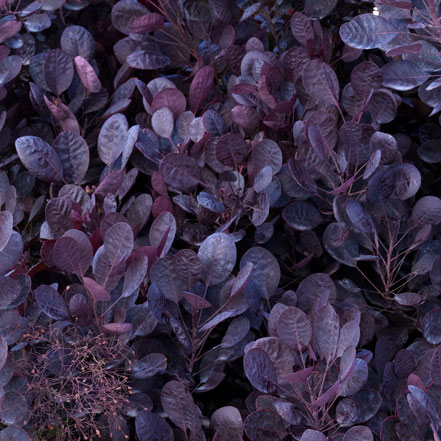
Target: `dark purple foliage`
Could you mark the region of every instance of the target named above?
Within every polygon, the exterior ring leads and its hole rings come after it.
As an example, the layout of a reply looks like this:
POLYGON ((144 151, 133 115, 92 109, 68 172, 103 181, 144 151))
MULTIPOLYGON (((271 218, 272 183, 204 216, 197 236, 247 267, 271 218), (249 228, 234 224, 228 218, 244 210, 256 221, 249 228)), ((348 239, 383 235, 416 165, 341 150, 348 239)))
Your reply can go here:
POLYGON ((441 36, 441 8, 439 0, 317 0, 260 2, 223 0, 116 0, 109 2, 84 0, 0 1, 0 439, 10 441, 88 439, 150 441, 384 441, 441 439, 441 194, 438 177, 441 160, 441 36))

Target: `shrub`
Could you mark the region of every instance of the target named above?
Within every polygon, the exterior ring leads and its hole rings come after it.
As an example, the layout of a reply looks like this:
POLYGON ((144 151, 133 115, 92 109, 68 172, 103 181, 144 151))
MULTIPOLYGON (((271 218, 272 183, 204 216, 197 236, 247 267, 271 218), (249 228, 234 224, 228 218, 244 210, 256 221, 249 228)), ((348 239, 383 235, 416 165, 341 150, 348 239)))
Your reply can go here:
POLYGON ((0 435, 1 441, 104 439, 150 441, 288 441, 351 441, 440 440, 441 196, 439 189, 441 84, 440 2, 433 0, 320 0, 259 2, 222 0, 123 0, 106 2, 87 0, 4 1, 0 1, 0 435))

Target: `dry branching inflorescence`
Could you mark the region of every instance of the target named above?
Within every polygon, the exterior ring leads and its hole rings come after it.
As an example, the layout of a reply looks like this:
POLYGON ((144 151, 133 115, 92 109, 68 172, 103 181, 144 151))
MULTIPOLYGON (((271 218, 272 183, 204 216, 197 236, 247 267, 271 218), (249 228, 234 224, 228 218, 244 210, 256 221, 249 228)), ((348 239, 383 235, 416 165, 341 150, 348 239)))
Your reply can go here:
POLYGON ((60 330, 53 327, 35 330, 23 337, 28 344, 26 354, 18 363, 21 374, 27 377, 27 388, 28 396, 32 401, 32 415, 29 424, 41 439, 57 441, 71 441, 103 439, 103 432, 112 439, 112 429, 118 429, 124 406, 129 402, 127 398, 131 392, 126 367, 131 362, 128 358, 128 347, 117 337, 110 338, 99 333, 94 334, 90 332, 84 335, 74 328, 70 327, 60 330))

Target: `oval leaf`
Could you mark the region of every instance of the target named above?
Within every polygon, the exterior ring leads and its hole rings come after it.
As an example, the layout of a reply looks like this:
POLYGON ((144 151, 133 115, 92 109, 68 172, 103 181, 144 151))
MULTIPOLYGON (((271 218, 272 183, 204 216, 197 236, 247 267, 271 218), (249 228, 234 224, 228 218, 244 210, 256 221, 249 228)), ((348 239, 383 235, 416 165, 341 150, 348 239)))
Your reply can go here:
POLYGON ((32 174, 43 181, 51 182, 52 181, 61 181, 63 177, 63 171, 60 159, 55 150, 46 142, 40 138, 35 136, 24 136, 16 139, 15 143, 16 149, 21 161, 28 170, 32 174))

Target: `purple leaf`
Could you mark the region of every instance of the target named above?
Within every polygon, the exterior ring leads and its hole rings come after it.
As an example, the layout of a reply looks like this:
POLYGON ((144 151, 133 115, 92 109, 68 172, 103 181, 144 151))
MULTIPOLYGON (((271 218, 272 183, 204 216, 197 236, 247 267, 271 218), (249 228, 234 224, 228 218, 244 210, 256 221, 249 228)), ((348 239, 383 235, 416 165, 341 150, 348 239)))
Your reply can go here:
POLYGON ((193 251, 189 249, 183 249, 178 251, 173 258, 174 274, 177 279, 185 284, 187 287, 189 289, 201 279, 201 263, 198 255, 193 251))
POLYGON ((118 335, 127 333, 131 330, 132 326, 130 323, 107 323, 109 324, 104 324, 102 327, 104 331, 110 334, 114 334, 118 335))
POLYGON ((0 280, 0 307, 2 308, 7 307, 19 297, 21 292, 22 286, 21 288, 20 280, 12 277, 5 277, 0 280))
POLYGON ((232 406, 226 406, 217 409, 211 416, 211 423, 215 431, 217 432, 219 441, 241 441, 243 433, 243 424, 241 415, 238 409, 232 406))
POLYGON ((132 365, 132 374, 133 378, 138 379, 146 379, 164 371, 167 367, 167 361, 166 357, 162 354, 158 353, 151 353, 140 359, 135 361, 132 365))
POLYGON ((21 30, 22 24, 21 22, 15 19, 13 20, 8 20, 4 22, 0 25, 0 43, 2 43, 6 40, 12 37, 16 34, 21 30))
POLYGON ((55 320, 65 320, 69 319, 69 315, 66 304, 64 300, 61 296, 55 289, 48 285, 40 285, 34 292, 35 299, 39 307, 46 315, 55 320))
POLYGON ((126 118, 124 115, 117 113, 109 118, 102 126, 99 135, 97 144, 99 157, 104 163, 110 167, 111 165, 120 155, 126 142, 128 134, 128 123, 126 118))
POLYGON ((8 243, 12 233, 13 223, 13 217, 10 211, 1 211, 0 214, 0 252, 4 249, 8 243))
POLYGON ((158 136, 165 138, 170 138, 174 127, 174 117, 172 111, 167 107, 161 107, 153 113, 151 122, 152 128, 158 136))
POLYGON ((270 394, 276 392, 278 388, 276 371, 273 363, 268 355, 264 350, 257 348, 253 348, 246 352, 243 360, 245 373, 252 385, 261 392, 270 394))
POLYGON ((202 275, 208 286, 217 284, 225 280, 230 274, 235 265, 237 256, 236 247, 234 242, 229 235, 222 233, 215 233, 206 238, 201 245, 198 252, 202 267, 202 275))
POLYGON ((439 140, 427 140, 421 144, 417 151, 418 156, 424 161, 428 163, 433 164, 441 162, 441 151, 440 147, 439 140))
POLYGON ((52 181, 61 181, 63 176, 62 165, 59 157, 54 149, 42 139, 35 136, 24 136, 16 139, 15 143, 16 149, 21 161, 28 170, 32 174, 43 181, 51 182, 52 181))
POLYGON ((46 96, 42 96, 47 107, 57 123, 61 126, 62 130, 72 131, 78 134, 80 133, 80 129, 79 124, 75 116, 69 108, 59 99, 55 98, 50 101, 46 96))
POLYGON ((238 166, 243 164, 247 157, 248 153, 248 149, 247 145, 242 137, 236 134, 231 133, 227 133, 219 138, 216 144, 216 157, 218 161, 225 165, 230 166, 237 168, 238 166))
POLYGON ((308 367, 308 368, 303 369, 293 373, 289 374, 283 376, 283 381, 285 382, 296 383, 298 382, 305 383, 308 378, 314 369, 312 367, 308 367))
POLYGON ((134 244, 134 238, 133 231, 127 223, 123 222, 118 222, 108 229, 104 238, 104 251, 109 258, 116 264, 127 258, 132 252, 134 244))
POLYGON ((73 64, 71 58, 64 53, 61 49, 56 49, 49 51, 44 63, 44 74, 47 86, 54 95, 58 96, 69 88, 73 80, 74 72, 73 64))
POLYGON ((8 355, 8 344, 6 340, 3 336, 0 336, 0 370, 3 368, 6 362, 8 355))
POLYGON ((198 184, 201 180, 199 167, 193 158, 179 153, 171 153, 164 158, 161 162, 159 170, 164 180, 167 184, 186 192, 192 191, 198 184))
POLYGON ((242 286, 244 278, 246 283, 245 288, 245 293, 251 297, 256 297, 260 294, 262 297, 269 298, 275 293, 280 281, 281 273, 279 263, 272 253, 263 247, 252 247, 243 254, 240 264, 241 271, 251 264, 251 275, 247 276, 249 269, 242 274, 240 272, 233 286, 234 288, 240 282, 242 286))
POLYGON ((151 110, 153 114, 160 108, 165 107, 169 109, 172 113, 175 120, 185 111, 187 103, 184 94, 176 88, 165 88, 158 92, 153 99, 151 106, 151 110))
POLYGON ((157 415, 147 410, 138 413, 135 420, 136 433, 140 441, 174 441, 173 431, 166 421, 157 415))
POLYGON ((316 410, 326 405, 336 394, 340 386, 340 381, 336 381, 332 386, 312 403, 312 410, 316 410))
POLYGON ((126 60, 128 65, 134 69, 149 70, 163 69, 168 66, 171 62, 170 58, 161 54, 157 46, 150 44, 144 44, 140 49, 136 50, 129 55, 126 60))
POLYGON ((413 208, 412 213, 411 220, 415 226, 423 226, 428 224, 432 225, 436 225, 441 222, 441 200, 434 196, 424 196, 416 202, 413 208))
POLYGON ((53 258, 59 268, 69 273, 73 273, 79 275, 84 275, 91 263, 93 258, 93 253, 92 246, 87 236, 81 231, 72 229, 67 231, 63 236, 56 241, 53 251, 53 258))
POLYGON ((360 326, 356 320, 350 320, 344 324, 341 328, 338 343, 337 356, 342 356, 346 349, 351 346, 355 347, 358 345, 360 337, 360 326))
POLYGON ((338 343, 340 328, 338 317, 334 309, 330 304, 327 304, 318 310, 315 317, 313 326, 315 346, 319 354, 328 361, 332 360, 336 354, 338 343))
POLYGON ((350 78, 351 84, 354 91, 364 99, 368 97, 372 89, 377 89, 381 87, 382 81, 382 74, 380 68, 374 63, 370 61, 366 61, 357 65, 352 71, 350 78))
POLYGON ((382 68, 383 86, 385 86, 400 91, 408 91, 424 83, 430 76, 430 75, 423 70, 418 64, 405 60, 400 60, 396 61, 392 61, 388 63, 382 68))
POLYGON ((28 412, 28 408, 26 398, 21 394, 15 391, 7 391, 4 396, 3 402, 1 406, 0 415, 0 419, 4 424, 12 426, 12 425, 17 424, 18 426, 24 423, 28 412))
POLYGON ((91 93, 95 93, 99 92, 102 86, 100 81, 98 77, 92 67, 86 59, 78 55, 74 60, 76 70, 81 81, 86 90, 91 93))
POLYGON ((80 56, 87 60, 91 60, 95 51, 95 42, 90 32, 82 26, 73 25, 65 28, 61 36, 60 42, 61 48, 65 53, 73 58, 80 56))
POLYGON ((189 95, 189 101, 190 107, 195 115, 199 109, 208 96, 213 86, 214 78, 214 69, 210 66, 205 66, 199 70, 193 79, 190 86, 189 95))
POLYGON ((293 306, 288 307, 280 314, 278 322, 276 326, 277 333, 282 340, 289 346, 300 352, 309 344, 312 336, 312 328, 309 319, 303 311, 293 306))
POLYGON ((5 247, 0 252, 0 275, 2 275, 14 268, 18 261, 21 257, 23 252, 23 240, 20 234, 14 231, 13 230, 5 247))
POLYGON ((137 255, 131 262, 127 268, 124 280, 122 295, 123 297, 127 297, 140 286, 146 276, 148 267, 148 258, 143 255, 137 255))
POLYGON ((432 344, 437 344, 437 345, 441 343, 441 308, 432 309, 432 310, 425 314, 422 324, 423 330, 423 334, 427 341, 432 344))
POLYGON ((63 235, 66 231, 74 227, 72 219, 72 200, 67 198, 61 197, 50 199, 45 208, 46 220, 51 232, 55 237, 59 237, 63 235))
POLYGON ((206 300, 202 297, 196 294, 189 292, 185 292, 184 291, 183 296, 190 304, 193 310, 199 310, 209 308, 212 306, 211 303, 206 300))
POLYGON ((283 211, 282 215, 283 217, 290 227, 296 230, 301 231, 311 230, 318 226, 322 221, 322 217, 320 213, 316 207, 310 203, 306 201, 294 201, 287 206, 283 211))
POLYGON ((351 47, 359 49, 369 49, 380 48, 386 45, 398 34, 398 31, 392 23, 387 18, 372 14, 363 14, 357 16, 347 23, 344 23, 340 28, 340 36, 344 43, 351 47))
POLYGON ((375 171, 379 165, 381 161, 381 155, 382 157, 381 149, 377 149, 370 156, 365 168, 363 175, 363 180, 365 180, 369 178, 375 171))
POLYGON ((330 14, 337 4, 337 0, 305 0, 305 14, 310 18, 316 20, 321 19, 325 17, 330 14))
POLYGON ((95 301, 106 301, 110 300, 110 295, 105 288, 104 288, 100 285, 94 280, 88 277, 84 277, 83 280, 84 285, 86 289, 94 300, 95 301))
POLYGON ((164 385, 161 392, 161 403, 164 410, 173 423, 184 431, 189 430, 194 433, 200 426, 202 422, 200 418, 197 406, 195 404, 191 395, 188 391, 184 384, 178 381, 173 380, 164 385))
POLYGON ((326 104, 337 105, 339 97, 339 84, 338 79, 333 69, 327 64, 318 60, 310 60, 305 66, 303 70, 303 84, 307 92, 314 98, 321 103, 326 104))
POLYGON ((226 132, 227 128, 226 124, 223 118, 219 113, 211 109, 207 109, 204 113, 202 117, 202 122, 206 132, 213 136, 218 136, 222 135, 226 132))
POLYGON ((131 26, 135 19, 140 17, 149 13, 149 11, 141 4, 135 0, 122 0, 115 3, 112 9, 111 16, 111 20, 113 25, 117 30, 126 35, 129 35, 131 26))
POLYGON ((0 438, 9 441, 31 441, 31 439, 27 433, 22 429, 17 426, 13 425, 12 425, 0 431, 0 438))
POLYGON ((277 143, 272 140, 268 139, 264 139, 255 146, 252 151, 251 160, 253 168, 257 172, 269 165, 272 169, 274 175, 280 171, 282 167, 282 153, 277 143))
POLYGON ((305 46, 309 45, 311 41, 314 42, 314 34, 312 26, 308 18, 303 14, 299 12, 295 12, 291 17, 290 22, 291 30, 293 35, 299 42, 305 46))
POLYGON ((244 430, 251 441, 282 441, 288 433, 285 422, 280 415, 271 410, 258 410, 258 411, 251 413, 244 422, 244 430))
POLYGON ((431 377, 434 383, 438 385, 441 384, 441 345, 438 345, 436 349, 434 350, 431 361, 431 377))
POLYGON ((175 217, 168 211, 164 211, 154 220, 150 228, 149 235, 150 244, 159 248, 161 245, 161 251, 158 251, 158 253, 161 257, 167 254, 171 247, 173 243, 177 229, 175 217))
POLYGON ((70 131, 66 131, 59 134, 53 143, 53 148, 58 155, 63 169, 63 177, 66 182, 80 184, 85 176, 89 166, 89 149, 87 144, 83 138, 75 132, 70 131))
POLYGON ((0 87, 17 77, 21 70, 23 61, 21 57, 17 55, 11 55, 0 61, 0 87))
POLYGON ((321 432, 315 430, 307 429, 303 434, 300 440, 301 441, 327 441, 327 437, 321 432))
POLYGON ((392 92, 387 89, 377 89, 373 94, 369 102, 368 109, 373 119, 380 124, 384 124, 390 122, 395 118, 397 111, 398 104, 392 92))
POLYGON ((373 220, 369 213, 365 210, 359 201, 355 199, 350 199, 346 204, 346 212, 350 220, 356 229, 364 233, 371 233, 375 232, 375 225, 373 220))
POLYGON ((225 348, 234 346, 244 339, 250 329, 250 324, 249 320, 245 317, 238 317, 233 319, 229 325, 227 329, 223 338, 222 339, 221 346, 225 348))
POLYGON ((135 33, 142 34, 146 34, 157 30, 163 27, 164 23, 164 18, 162 15, 155 13, 149 13, 138 17, 133 20, 130 26, 130 32, 135 33))

